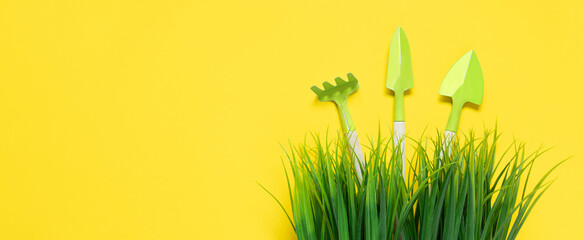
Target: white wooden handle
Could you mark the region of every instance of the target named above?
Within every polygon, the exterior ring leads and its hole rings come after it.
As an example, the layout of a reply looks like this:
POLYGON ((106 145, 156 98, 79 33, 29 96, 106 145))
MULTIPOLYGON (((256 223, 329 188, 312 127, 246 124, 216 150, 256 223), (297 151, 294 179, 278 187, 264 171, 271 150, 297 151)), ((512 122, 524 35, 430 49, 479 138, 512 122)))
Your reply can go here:
POLYGON ((446 147, 448 150, 447 152, 448 156, 451 156, 452 152, 452 146, 453 146, 456 134, 456 132, 446 130, 443 137, 442 144, 442 150, 440 153, 440 158, 441 158, 445 155, 443 155, 446 151, 446 147))
POLYGON ((394 148, 399 149, 402 159, 402 176, 406 179, 407 179, 406 174, 406 154, 405 150, 406 146, 405 141, 405 122, 394 122, 393 128, 394 132, 393 140, 394 142, 394 148))
POLYGON ((362 151, 357 132, 354 130, 347 132, 347 139, 352 151, 352 158, 354 162, 356 171, 359 181, 363 180, 362 179, 362 174, 360 165, 364 167, 365 167, 365 159, 362 151))

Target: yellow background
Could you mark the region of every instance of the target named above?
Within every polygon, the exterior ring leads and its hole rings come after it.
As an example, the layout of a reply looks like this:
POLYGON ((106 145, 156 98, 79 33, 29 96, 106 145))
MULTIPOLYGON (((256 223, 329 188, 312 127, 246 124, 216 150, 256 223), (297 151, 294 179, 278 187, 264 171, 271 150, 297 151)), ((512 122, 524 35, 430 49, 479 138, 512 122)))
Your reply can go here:
POLYGON ((535 165, 537 177, 562 158, 575 155, 552 176, 558 179, 537 205, 520 235, 520 239, 584 239, 583 203, 584 109, 584 8, 581 1, 451 1, 194 1, 0 1, 0 239, 293 239, 293 232, 280 209, 255 182, 260 181, 282 199, 288 198, 280 158, 283 153, 278 143, 300 142, 308 131, 338 131, 339 121, 333 104, 318 102, 308 87, 353 72, 359 80, 361 88, 348 101, 363 142, 377 131, 379 123, 386 133, 391 125, 392 99, 384 86, 388 45, 393 31, 401 24, 409 38, 414 72, 414 89, 406 98, 406 120, 409 133, 417 137, 426 126, 430 132, 444 127, 450 106, 438 98, 438 86, 451 65, 471 48, 477 52, 485 77, 484 103, 479 109, 465 108, 460 129, 494 127, 496 120, 508 143, 514 136, 527 142, 533 151, 541 144, 554 148, 535 165))

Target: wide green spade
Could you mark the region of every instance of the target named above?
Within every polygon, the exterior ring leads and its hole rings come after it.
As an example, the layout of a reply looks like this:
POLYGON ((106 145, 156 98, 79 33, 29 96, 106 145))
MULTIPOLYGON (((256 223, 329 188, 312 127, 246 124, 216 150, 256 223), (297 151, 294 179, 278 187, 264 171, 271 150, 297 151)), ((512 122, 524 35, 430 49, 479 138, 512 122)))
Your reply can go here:
POLYGON ((399 26, 394 33, 390 43, 388 61, 386 84, 386 87, 394 92, 394 105, 393 112, 394 124, 393 128, 394 134, 394 147, 401 152, 402 160, 402 173, 405 179, 406 176, 405 165, 406 160, 405 147, 405 125, 404 102, 404 92, 413 87, 413 77, 409 43, 403 29, 399 26))
POLYGON ((439 90, 440 95, 451 97, 452 101, 452 109, 447 124, 444 138, 446 145, 450 145, 454 138, 459 124, 462 109, 465 103, 469 102, 478 105, 482 104, 483 94, 483 79, 481 67, 475 52, 471 50, 458 60, 452 67, 446 75, 439 90))

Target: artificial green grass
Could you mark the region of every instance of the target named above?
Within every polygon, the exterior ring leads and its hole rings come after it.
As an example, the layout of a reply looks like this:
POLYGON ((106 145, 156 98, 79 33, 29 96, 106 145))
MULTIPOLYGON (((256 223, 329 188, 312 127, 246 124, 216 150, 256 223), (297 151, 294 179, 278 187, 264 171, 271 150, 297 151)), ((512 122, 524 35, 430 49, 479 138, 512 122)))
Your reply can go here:
POLYGON ((299 239, 340 239, 344 240, 373 239, 515 239, 533 207, 551 184, 546 178, 561 162, 556 165, 540 178, 532 188, 527 188, 534 162, 544 151, 540 150, 526 155, 525 145, 515 142, 506 148, 500 156, 496 156, 498 136, 496 131, 486 131, 480 138, 471 133, 464 136, 453 146, 452 154, 444 154, 441 138, 414 141, 408 138, 407 142, 415 144, 413 157, 409 160, 408 179, 404 181, 400 165, 401 153, 392 147, 391 137, 386 140, 380 135, 369 143, 369 153, 366 157, 367 166, 362 166, 363 180, 358 181, 349 146, 342 136, 334 140, 313 135, 313 143, 292 146, 286 151, 285 166, 293 218, 289 216, 280 202, 272 195, 286 213, 299 239))

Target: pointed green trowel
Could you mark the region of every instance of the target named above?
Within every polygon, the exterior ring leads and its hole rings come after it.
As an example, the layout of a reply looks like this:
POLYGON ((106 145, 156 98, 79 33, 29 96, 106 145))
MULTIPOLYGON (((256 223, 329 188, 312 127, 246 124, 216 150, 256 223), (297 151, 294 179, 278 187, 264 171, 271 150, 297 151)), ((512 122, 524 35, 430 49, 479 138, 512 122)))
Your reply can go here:
POLYGON ((386 87, 394 92, 394 102, 393 115, 394 123, 393 127, 394 135, 394 148, 399 149, 402 157, 402 173, 404 178, 406 178, 406 172, 405 135, 405 125, 404 102, 404 92, 413 87, 413 78, 409 43, 402 28, 398 27, 392 37, 389 50, 387 74, 386 83, 386 87))
POLYGON ((451 97, 452 101, 452 109, 446 126, 446 130, 444 134, 444 146, 448 146, 448 154, 451 155, 452 143, 455 137, 459 122, 462 109, 465 103, 469 102, 478 105, 482 104, 483 94, 483 79, 481 67, 475 52, 472 50, 468 52, 455 63, 446 75, 440 87, 439 94, 443 96, 451 97))

